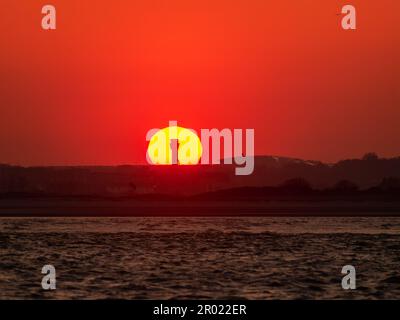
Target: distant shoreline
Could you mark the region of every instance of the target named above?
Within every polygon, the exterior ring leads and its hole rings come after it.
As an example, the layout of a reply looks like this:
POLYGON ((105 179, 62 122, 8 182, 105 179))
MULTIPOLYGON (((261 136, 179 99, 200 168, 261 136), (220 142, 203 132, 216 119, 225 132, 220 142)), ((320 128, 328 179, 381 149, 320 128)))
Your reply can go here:
POLYGON ((379 201, 176 201, 161 201, 113 200, 47 199, 0 199, 0 217, 148 217, 162 217, 166 216, 189 217, 195 216, 214 217, 222 217, 227 216, 244 217, 257 216, 286 217, 290 216, 299 217, 400 217, 400 201, 383 202, 379 201))

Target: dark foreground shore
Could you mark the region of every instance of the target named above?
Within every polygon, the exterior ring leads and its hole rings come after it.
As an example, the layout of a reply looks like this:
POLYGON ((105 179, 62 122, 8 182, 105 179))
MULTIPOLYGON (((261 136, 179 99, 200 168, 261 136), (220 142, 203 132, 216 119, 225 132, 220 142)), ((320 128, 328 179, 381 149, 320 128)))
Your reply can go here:
POLYGON ((60 198, 42 199, 0 199, 0 216, 7 217, 47 217, 80 216, 85 217, 108 216, 130 217, 141 216, 334 216, 400 216, 400 202, 364 201, 190 201, 180 200, 158 201, 143 201, 128 199, 64 199, 60 198))

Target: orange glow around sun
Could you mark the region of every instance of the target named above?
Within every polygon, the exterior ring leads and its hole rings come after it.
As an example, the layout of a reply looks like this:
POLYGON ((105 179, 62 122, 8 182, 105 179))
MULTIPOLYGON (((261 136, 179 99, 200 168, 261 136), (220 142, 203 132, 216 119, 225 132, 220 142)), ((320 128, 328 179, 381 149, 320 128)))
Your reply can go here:
POLYGON ((160 165, 170 165, 174 164, 187 165, 193 165, 198 164, 202 155, 202 145, 200 140, 196 133, 193 130, 177 126, 171 126, 157 131, 151 138, 147 150, 147 159, 151 164, 160 165))

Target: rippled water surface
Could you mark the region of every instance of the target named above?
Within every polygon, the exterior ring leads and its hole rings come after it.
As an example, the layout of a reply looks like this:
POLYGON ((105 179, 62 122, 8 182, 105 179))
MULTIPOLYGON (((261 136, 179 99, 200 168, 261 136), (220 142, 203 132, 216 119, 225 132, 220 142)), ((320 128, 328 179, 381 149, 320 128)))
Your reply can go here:
POLYGON ((86 299, 109 298, 138 299, 235 298, 258 299, 330 299, 364 298, 373 299, 400 299, 400 218, 224 218, 152 218, 0 218, 0 298, 6 299, 27 298, 77 298, 86 299), (41 267, 46 264, 55 265, 57 272, 57 290, 49 292, 41 290, 41 267), (341 268, 348 264, 355 265, 357 272, 357 290, 349 292, 341 288, 341 268))

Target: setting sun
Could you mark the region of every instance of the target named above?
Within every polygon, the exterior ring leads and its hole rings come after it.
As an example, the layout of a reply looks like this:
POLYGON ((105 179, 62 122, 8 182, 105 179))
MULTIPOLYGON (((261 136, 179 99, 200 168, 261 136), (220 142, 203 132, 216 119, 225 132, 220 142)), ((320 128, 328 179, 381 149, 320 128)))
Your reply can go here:
POLYGON ((151 136, 147 151, 148 160, 153 164, 160 165, 169 165, 173 164, 188 165, 193 165, 198 164, 202 154, 202 145, 200 140, 196 133, 193 130, 177 126, 171 126, 157 131, 154 135, 151 136))

